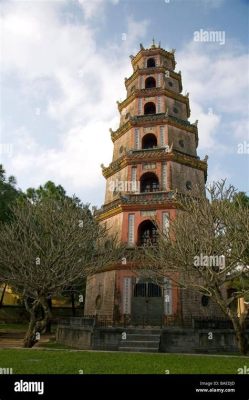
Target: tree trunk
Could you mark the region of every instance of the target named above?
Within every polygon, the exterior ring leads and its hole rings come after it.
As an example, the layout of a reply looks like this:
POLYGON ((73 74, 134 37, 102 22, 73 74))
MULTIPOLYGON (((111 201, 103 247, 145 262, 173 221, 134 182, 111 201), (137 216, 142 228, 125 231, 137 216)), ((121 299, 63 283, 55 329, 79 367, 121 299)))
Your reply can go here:
POLYGON ((75 317, 76 313, 75 304, 75 300, 74 293, 72 293, 71 296, 72 312, 72 316, 75 317))
MULTIPOLYGON (((45 333, 51 333, 51 318, 49 318, 47 323, 45 333)), ((50 298, 48 298, 48 305, 50 313, 51 315, 52 313, 52 299, 50 298)))
POLYGON ((240 321, 238 317, 231 316, 231 312, 230 315, 229 315, 232 321, 235 333, 238 346, 240 353, 246 356, 249 350, 249 346, 248 339, 246 331, 246 324, 245 315, 240 321))
POLYGON ((249 349, 248 346, 248 339, 245 330, 246 329, 242 330, 235 331, 236 335, 236 338, 240 352, 243 355, 247 355, 249 349))
POLYGON ((3 305, 3 301, 5 293, 7 286, 7 284, 5 284, 3 290, 0 301, 0 309, 3 305))
POLYGON ((45 330, 47 325, 51 318, 51 313, 49 305, 47 299, 44 297, 40 297, 39 299, 35 300, 32 306, 30 308, 27 304, 27 302, 25 302, 26 307, 30 314, 30 319, 29 326, 24 339, 24 347, 29 348, 33 347, 40 339, 40 334, 45 330), (43 310, 42 317, 39 316, 39 311, 43 310))
POLYGON ((36 325, 36 321, 34 315, 34 313, 31 314, 30 319, 29 326, 24 339, 24 346, 25 348, 29 348, 33 347, 36 342, 37 342, 36 337, 36 328, 35 330, 36 325))

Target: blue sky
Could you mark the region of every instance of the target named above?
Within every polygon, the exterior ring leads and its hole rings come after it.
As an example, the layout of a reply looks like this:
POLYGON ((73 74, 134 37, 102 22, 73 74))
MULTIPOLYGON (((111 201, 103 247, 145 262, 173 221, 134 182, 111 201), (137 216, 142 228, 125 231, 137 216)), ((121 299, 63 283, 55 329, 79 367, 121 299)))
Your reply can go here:
POLYGON ((225 178, 240 190, 249 192, 249 129, 248 125, 249 79, 248 43, 249 33, 248 18, 249 0, 84 0, 28 1, 18 0, 14 1, 1 1, 1 53, 0 163, 3 163, 8 175, 15 175, 21 188, 35 187, 49 180, 62 185, 70 195, 74 193, 84 201, 100 206, 104 199, 105 181, 101 174, 100 163, 108 165, 112 157, 112 145, 108 128, 116 129, 120 120, 115 101, 125 98, 124 79, 132 73, 129 56, 138 52, 140 42, 146 47, 150 46, 153 36, 166 50, 176 48, 176 71, 181 70, 183 81, 183 93, 190 92, 191 122, 199 120, 199 143, 198 154, 202 159, 207 153, 209 157, 208 181, 225 178), (199 31, 219 31, 225 35, 225 43, 194 41, 194 32, 199 31), (121 39, 125 32, 126 40, 121 39))

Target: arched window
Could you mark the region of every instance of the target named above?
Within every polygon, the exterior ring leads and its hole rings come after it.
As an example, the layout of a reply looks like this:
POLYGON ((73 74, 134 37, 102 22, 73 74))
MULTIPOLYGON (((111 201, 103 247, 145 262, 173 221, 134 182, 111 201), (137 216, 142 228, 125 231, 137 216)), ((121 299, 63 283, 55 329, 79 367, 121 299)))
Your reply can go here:
POLYGON ((153 102, 149 102, 145 104, 144 107, 144 114, 146 115, 151 114, 155 114, 156 112, 156 107, 154 103, 153 102))
POLYGON ((156 66, 155 63, 155 59, 153 58, 149 58, 147 61, 147 68, 155 67, 156 66))
POLYGON ((157 242, 157 238, 158 236, 156 227, 151 220, 145 220, 139 225, 138 230, 138 245, 140 246, 147 245, 151 245, 149 244, 155 245, 157 242))
POLYGON ((145 81, 145 88, 152 88, 156 87, 156 82, 154 78, 152 77, 148 77, 145 81))
POLYGON ((140 180, 141 193, 148 192, 152 192, 159 191, 159 181, 156 175, 157 174, 155 174, 151 172, 146 172, 148 173, 143 174, 140 180))
POLYGON ((209 303, 209 297, 205 295, 203 295, 201 299, 201 303, 203 307, 207 307, 209 303))
POLYGON ((96 310, 100 310, 102 302, 102 300, 101 295, 98 295, 95 300, 95 306, 96 310))
POLYGON ((149 133, 145 135, 142 140, 142 149, 151 149, 149 148, 157 147, 157 139, 155 135, 150 133, 149 133))
POLYGON ((134 297, 146 297, 146 283, 137 283, 134 288, 134 297))
POLYGON ((152 283, 148 283, 148 297, 161 297, 162 295, 162 291, 160 286, 156 284, 152 283))
POLYGON ((162 291, 160 286, 154 283, 150 282, 137 282, 134 288, 134 297, 161 297, 162 295, 162 291))

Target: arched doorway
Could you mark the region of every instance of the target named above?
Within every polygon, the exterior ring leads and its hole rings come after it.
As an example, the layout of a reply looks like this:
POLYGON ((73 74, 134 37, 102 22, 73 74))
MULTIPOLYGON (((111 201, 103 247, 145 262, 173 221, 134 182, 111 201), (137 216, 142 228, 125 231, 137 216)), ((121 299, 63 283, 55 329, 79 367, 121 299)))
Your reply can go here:
POLYGON ((157 229, 153 222, 150 220, 146 220, 142 222, 141 222, 138 228, 138 245, 141 246, 148 245, 153 244, 151 245, 156 245, 157 241, 157 235, 158 237, 157 230, 157 229))
POLYGON ((140 179, 140 183, 141 193, 150 192, 154 192, 159 191, 159 181, 156 175, 157 174, 155 174, 151 172, 146 172, 148 173, 143 174, 141 178, 140 179))
POLYGON ((163 312, 163 290, 161 286, 148 279, 136 279, 133 286, 133 293, 132 298, 131 309, 132 323, 135 325, 149 325, 160 326, 162 322, 163 312))
POLYGON ((145 81, 145 87, 146 89, 151 88, 157 87, 156 86, 156 82, 154 78, 152 77, 148 77, 145 81))
POLYGON ((145 104, 144 107, 144 115, 153 114, 157 113, 156 112, 156 107, 154 103, 153 102, 149 102, 145 104))
POLYGON ((144 136, 143 135, 142 142, 142 149, 149 149, 155 147, 157 147, 157 139, 155 135, 151 133, 149 133, 144 136))
POLYGON ((155 59, 153 58, 149 58, 147 61, 147 68, 155 67, 156 66, 155 61, 155 59))

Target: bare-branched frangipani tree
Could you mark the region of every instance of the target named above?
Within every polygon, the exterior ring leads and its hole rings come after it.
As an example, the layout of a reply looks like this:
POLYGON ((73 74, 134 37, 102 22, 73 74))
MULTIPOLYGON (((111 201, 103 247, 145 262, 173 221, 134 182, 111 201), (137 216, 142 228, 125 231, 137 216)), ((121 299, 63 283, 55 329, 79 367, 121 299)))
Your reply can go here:
POLYGON ((120 249, 114 238, 110 239, 104 226, 99 225, 93 217, 88 207, 83 207, 69 199, 63 199, 59 202, 49 198, 34 205, 29 201, 25 200, 12 208, 13 216, 12 221, 8 224, 0 223, 0 281, 8 283, 13 289, 17 293, 24 299, 26 308, 30 315, 30 323, 24 341, 24 347, 31 347, 36 343, 40 333, 44 330, 51 316, 48 299, 61 294, 68 286, 72 287, 82 279, 119 258, 120 249))
POLYGON ((207 188, 207 198, 200 192, 198 196, 193 197, 177 195, 179 209, 176 218, 170 222, 170 228, 166 231, 158 228, 158 243, 156 247, 148 246, 138 252, 142 267, 141 272, 159 281, 161 276, 169 276, 175 278, 175 283, 181 287, 195 290, 202 294, 210 297, 218 304, 224 315, 230 319, 234 328, 240 352, 245 355, 248 351, 248 338, 246 332, 246 319, 248 312, 247 304, 249 293, 249 210, 248 203, 243 200, 243 196, 237 193, 233 186, 226 187, 225 180, 214 184, 207 188), (238 312, 237 304, 240 299, 245 300, 243 309, 238 312))

